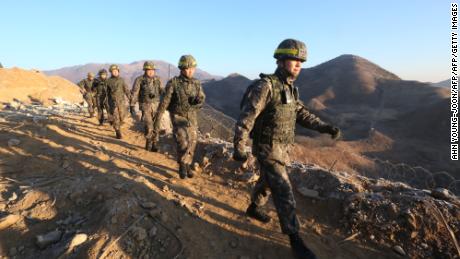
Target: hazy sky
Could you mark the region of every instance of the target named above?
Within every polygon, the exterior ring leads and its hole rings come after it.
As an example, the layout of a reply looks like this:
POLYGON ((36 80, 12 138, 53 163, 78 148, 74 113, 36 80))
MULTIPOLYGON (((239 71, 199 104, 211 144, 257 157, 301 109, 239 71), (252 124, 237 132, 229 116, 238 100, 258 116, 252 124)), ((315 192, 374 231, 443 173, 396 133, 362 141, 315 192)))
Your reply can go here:
POLYGON ((306 42, 309 56, 304 68, 311 67, 343 54, 353 54, 366 58, 405 79, 436 82, 449 78, 450 26, 450 1, 441 0, 421 1, 382 1, 297 1, 289 0, 267 1, 209 1, 181 1, 177 0, 159 1, 19 1, 4 1, 0 4, 0 62, 7 67, 14 66, 46 70, 92 62, 106 62, 127 63, 143 59, 159 59, 176 64, 180 55, 190 53, 196 57, 200 68, 213 74, 225 76, 234 71, 254 79, 259 72, 270 72, 274 70, 275 62, 272 55, 278 43, 285 38, 295 38, 306 42))

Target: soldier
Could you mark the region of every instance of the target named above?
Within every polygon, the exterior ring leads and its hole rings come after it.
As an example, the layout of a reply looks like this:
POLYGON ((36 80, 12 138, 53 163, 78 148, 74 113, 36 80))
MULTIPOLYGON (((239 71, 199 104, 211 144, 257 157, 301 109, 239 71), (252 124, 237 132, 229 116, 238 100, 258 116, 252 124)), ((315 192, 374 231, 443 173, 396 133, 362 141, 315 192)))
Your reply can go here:
POLYGON ((150 61, 146 61, 143 66, 144 73, 145 74, 136 78, 131 92, 130 111, 133 117, 135 117, 135 105, 138 100, 142 113, 142 120, 145 126, 145 131, 146 143, 145 150, 156 152, 158 149, 156 145, 157 141, 153 141, 154 135, 156 138, 157 134, 153 134, 153 125, 154 117, 160 101, 160 96, 162 93, 161 82, 159 77, 154 74, 156 69, 154 63, 150 61))
POLYGON ((123 78, 119 76, 119 67, 116 65, 111 65, 109 69, 111 76, 107 81, 107 96, 109 107, 109 112, 112 119, 112 125, 115 130, 117 139, 122 139, 121 126, 123 123, 126 111, 126 107, 124 101, 124 93, 127 97, 129 101, 131 99, 129 90, 127 85, 123 78))
POLYGON ((83 95, 83 99, 84 98, 88 105, 88 110, 91 118, 94 117, 94 108, 96 107, 95 100, 92 89, 93 84, 94 80, 94 74, 90 72, 87 74, 87 78, 86 78, 82 80, 76 84, 80 87, 80 91, 83 95))
POLYGON ((291 39, 281 41, 273 56, 277 61, 277 68, 274 74, 266 75, 260 73, 260 78, 248 87, 241 104, 241 113, 235 127, 234 146, 234 159, 238 161, 245 161, 248 156, 244 148, 249 137, 253 139, 252 153, 256 156, 260 166, 261 175, 253 190, 251 198, 251 203, 247 209, 246 215, 265 223, 270 221, 269 216, 259 207, 264 205, 268 198, 271 190, 273 194, 273 199, 283 233, 289 235, 291 247, 295 255, 299 258, 316 258, 313 252, 306 246, 298 233, 299 225, 295 212, 296 205, 291 184, 286 169, 286 163, 288 163, 288 149, 294 141, 296 122, 304 127, 324 133, 330 134, 334 140, 340 136, 340 130, 336 127, 325 123, 313 114, 309 112, 300 100, 298 90, 293 84, 301 69, 301 63, 306 61, 306 47, 303 42, 291 39))
POLYGON ((107 96, 107 70, 105 69, 101 69, 98 73, 98 78, 95 79, 93 85, 93 91, 95 95, 95 101, 97 109, 99 125, 103 125, 104 119, 104 110, 105 108, 108 118, 108 120, 111 121, 111 118, 108 111, 109 111, 108 107, 107 96))
POLYGON ((169 80, 165 88, 165 94, 155 117, 154 134, 158 135, 162 115, 167 108, 170 113, 174 136, 177 146, 180 179, 184 179, 187 176, 192 179, 193 173, 190 167, 192 162, 197 142, 197 132, 198 128, 197 121, 197 112, 202 106, 205 100, 205 96, 200 81, 193 77, 197 63, 193 56, 189 55, 185 55, 180 58, 179 65, 180 75, 169 80))

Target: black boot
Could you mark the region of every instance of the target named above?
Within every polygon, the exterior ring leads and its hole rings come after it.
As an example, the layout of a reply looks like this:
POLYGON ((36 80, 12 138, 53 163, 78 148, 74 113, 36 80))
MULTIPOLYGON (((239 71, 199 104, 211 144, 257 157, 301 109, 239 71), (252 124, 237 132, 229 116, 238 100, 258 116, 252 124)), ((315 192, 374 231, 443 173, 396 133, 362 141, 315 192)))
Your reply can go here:
POLYGON ((152 147, 152 141, 150 140, 146 140, 146 143, 145 148, 147 151, 151 151, 152 147))
POLYGON ((157 144, 154 142, 152 142, 151 149, 150 151, 153 152, 158 152, 159 149, 158 148, 157 144))
POLYGON ((120 130, 116 130, 116 138, 118 139, 122 139, 122 135, 120 130))
POLYGON ((99 121, 99 125, 102 126, 104 123, 104 119, 100 119, 99 121))
POLYGON ((187 166, 188 171, 187 169, 187 175, 189 178, 193 178, 194 176, 194 172, 190 167, 190 165, 187 166))
POLYGON ((247 209, 246 211, 246 215, 257 220, 261 222, 266 223, 270 222, 271 218, 264 212, 254 203, 251 203, 247 209))
POLYGON ((180 166, 179 171, 179 175, 181 179, 185 179, 187 175, 188 167, 188 165, 186 164, 181 163, 180 166))
POLYGON ((295 258, 300 259, 315 259, 317 258, 313 252, 307 247, 302 239, 297 232, 289 235, 290 240, 291 248, 294 254, 295 258))

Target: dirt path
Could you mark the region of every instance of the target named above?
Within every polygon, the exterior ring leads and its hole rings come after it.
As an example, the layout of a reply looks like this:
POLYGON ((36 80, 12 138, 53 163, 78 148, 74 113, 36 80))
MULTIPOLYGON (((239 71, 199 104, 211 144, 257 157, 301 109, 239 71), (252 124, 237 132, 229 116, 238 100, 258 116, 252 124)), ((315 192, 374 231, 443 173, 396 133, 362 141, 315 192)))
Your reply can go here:
MULTIPOLYGON (((243 213, 249 201, 250 183, 238 182, 225 170, 200 174, 190 180, 179 180, 172 140, 167 138, 163 139, 162 153, 147 152, 143 149, 144 141, 139 125, 134 125, 130 118, 124 126, 125 139, 115 140, 113 131, 108 125, 98 126, 95 119, 90 119, 78 113, 63 117, 55 116, 43 121, 10 117, 0 123, 0 217, 16 215, 9 224, 0 225, 0 258, 57 258, 60 254, 67 258, 173 258, 180 253, 179 258, 291 258, 287 237, 281 234, 274 207, 269 205, 270 214, 275 220, 265 225, 246 218, 243 213), (39 249, 36 244, 36 236, 48 233, 58 229, 59 238, 56 242, 39 249), (78 232, 87 235, 87 241, 73 249, 68 245, 78 232), (21 143, 12 143, 10 139, 17 139, 21 143)), ((363 246, 352 240, 341 242, 344 238, 334 227, 332 206, 319 207, 297 194, 302 236, 320 258, 393 258, 397 255, 388 249, 363 246)))

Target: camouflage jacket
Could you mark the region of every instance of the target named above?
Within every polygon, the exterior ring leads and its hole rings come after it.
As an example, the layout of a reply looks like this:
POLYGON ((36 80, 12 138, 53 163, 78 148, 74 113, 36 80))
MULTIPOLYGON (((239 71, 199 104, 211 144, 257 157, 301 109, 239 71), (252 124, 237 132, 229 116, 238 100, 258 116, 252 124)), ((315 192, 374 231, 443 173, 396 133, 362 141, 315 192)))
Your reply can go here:
POLYGON ((95 80, 90 80, 87 77, 76 84, 80 87, 82 94, 90 93, 92 92, 92 88, 94 81, 95 80))
POLYGON ((100 78, 96 78, 93 83, 92 88, 93 93, 98 97, 105 97, 107 93, 107 79, 104 80, 100 78))
POLYGON ((131 91, 131 95, 130 106, 134 106, 139 100, 139 103, 147 103, 158 102, 160 101, 160 97, 163 91, 161 84, 160 78, 157 76, 150 78, 145 75, 143 75, 136 78, 134 82, 133 87, 131 91))
POLYGON ((130 101, 131 97, 128 87, 126 83, 122 77, 110 77, 107 81, 107 95, 109 104, 123 103, 123 97, 125 94, 130 101))
MULTIPOLYGON (((157 118, 161 118, 161 117, 165 110, 168 110, 172 116, 176 115, 181 116, 196 122, 196 111, 202 107, 205 101, 205 95, 201 85, 201 82, 195 78, 189 79, 184 76, 180 75, 169 80, 165 88, 165 93, 163 99, 160 104, 157 114, 157 118)), ((155 130, 158 130, 157 125, 155 130)))
POLYGON ((300 100, 298 96, 298 90, 288 78, 283 71, 277 69, 276 74, 268 75, 261 74, 261 78, 249 86, 241 105, 241 113, 235 127, 234 145, 237 147, 244 147, 250 137, 254 140, 254 144, 290 144, 294 142, 295 124, 297 123, 304 127, 321 132, 326 124, 313 114, 311 114, 300 100))

